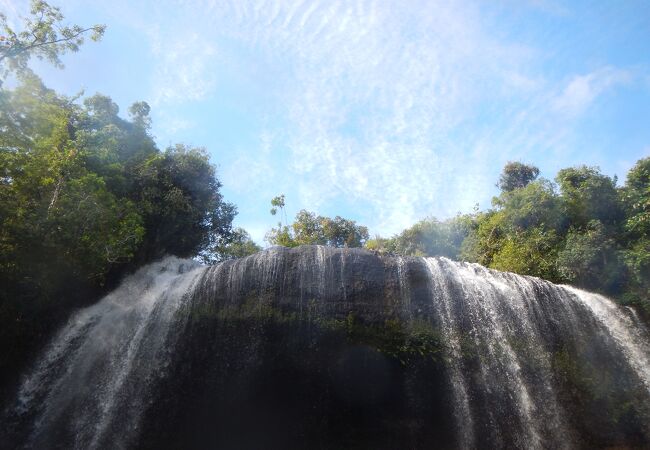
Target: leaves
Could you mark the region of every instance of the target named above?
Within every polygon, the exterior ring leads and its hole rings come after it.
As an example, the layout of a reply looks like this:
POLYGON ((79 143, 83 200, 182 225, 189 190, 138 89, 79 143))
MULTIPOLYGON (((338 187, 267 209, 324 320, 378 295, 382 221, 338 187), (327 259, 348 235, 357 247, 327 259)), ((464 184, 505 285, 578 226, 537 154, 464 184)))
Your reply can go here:
POLYGON ((557 185, 543 178, 537 179, 539 172, 537 168, 519 163, 507 163, 498 184, 502 191, 493 201, 493 209, 442 221, 432 218, 424 220, 389 239, 378 237, 367 242, 367 248, 378 251, 420 256, 442 256, 479 263, 495 269, 536 276, 556 282, 569 283, 620 298, 624 302, 638 304, 650 313, 650 218, 650 158, 643 158, 628 173, 625 186, 617 188, 616 179, 604 175, 595 167, 579 166, 560 170, 556 178, 557 185))
POLYGON ((118 116, 118 107, 109 97, 98 95, 85 99, 82 104, 47 89, 36 76, 29 76, 13 91, 0 91, 0 220, 0 277, 6 292, 2 294, 2 301, 31 303, 37 299, 65 303, 68 286, 85 286, 91 290, 102 286, 111 274, 117 276, 132 262, 141 264, 168 253, 190 257, 209 252, 212 246, 229 238, 236 208, 223 200, 215 171, 204 149, 178 145, 160 152, 143 124, 148 120, 149 108, 144 102, 137 103, 131 108, 134 122, 125 121, 118 116))
POLYGON ((77 25, 70 26, 63 24, 64 17, 59 7, 51 6, 43 0, 32 0, 30 12, 31 16, 23 20, 23 31, 14 30, 9 26, 5 14, 0 14, 0 29, 3 34, 0 46, 0 86, 5 77, 12 71, 19 74, 29 73, 28 62, 32 56, 49 61, 56 67, 63 68, 61 56, 67 52, 77 52, 88 35, 94 41, 100 41, 106 29, 105 25, 95 25, 88 27, 77 25))
POLYGON ((461 246, 470 231, 471 223, 471 217, 460 215, 452 219, 445 221, 439 221, 433 218, 423 220, 399 234, 389 239, 378 237, 368 242, 366 247, 372 250, 414 256, 443 256, 454 259, 460 258, 461 246))
POLYGON ((505 166, 498 182, 496 186, 500 188, 502 191, 507 192, 522 188, 524 187, 536 179, 539 174, 539 169, 534 166, 528 165, 518 162, 508 162, 505 166))
POLYGON ((634 167, 628 172, 626 183, 620 194, 627 210, 627 215, 625 225, 625 230, 637 237, 650 236, 650 156, 638 161, 634 167))
POLYGON ((585 228, 592 219, 598 220, 606 226, 616 227, 620 225, 623 218, 623 208, 616 187, 616 180, 600 173, 596 167, 579 166, 560 170, 556 178, 559 185, 562 196, 564 211, 569 221, 574 227, 585 228))
POLYGON ((262 250, 261 247, 254 242, 248 232, 241 228, 235 228, 230 235, 216 242, 208 252, 202 255, 203 261, 210 264, 226 260, 240 258, 253 254, 262 250))
MULTIPOLYGON (((301 210, 296 216, 294 223, 289 227, 279 223, 277 228, 272 228, 267 234, 265 239, 272 245, 280 245, 290 247, 301 245, 323 245, 340 248, 345 247, 362 247, 368 239, 369 235, 367 227, 358 225, 353 221, 337 216, 333 218, 319 216, 312 212, 301 210)), ((284 196, 275 198, 281 200, 284 206, 284 196)))

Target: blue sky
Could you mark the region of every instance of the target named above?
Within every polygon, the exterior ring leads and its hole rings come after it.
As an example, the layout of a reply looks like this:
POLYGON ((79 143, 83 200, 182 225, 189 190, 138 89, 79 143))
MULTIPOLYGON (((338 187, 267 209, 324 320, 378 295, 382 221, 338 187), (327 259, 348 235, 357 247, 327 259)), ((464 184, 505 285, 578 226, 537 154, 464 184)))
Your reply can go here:
MULTIPOLYGON (((103 42, 86 44, 81 52, 66 57, 64 71, 37 62, 33 66, 49 86, 63 93, 110 94, 124 113, 133 101, 145 100, 152 106, 153 132, 161 148, 177 141, 207 148, 218 168, 224 196, 240 208, 236 224, 247 229, 259 243, 276 219, 269 215, 270 198, 284 192, 290 218, 302 207, 326 215, 340 215, 368 226, 373 234, 391 235, 430 215, 443 218, 489 206, 501 168, 510 159, 536 164, 546 178, 553 178, 558 169, 579 164, 599 166, 605 174, 623 177, 635 161, 650 154, 650 1, 556 2, 552 0, 454 1, 365 0, 287 1, 241 0, 206 1, 55 0, 71 23, 108 25, 103 42)), ((26 0, 0 0, 0 8, 13 20, 29 7, 26 0)))

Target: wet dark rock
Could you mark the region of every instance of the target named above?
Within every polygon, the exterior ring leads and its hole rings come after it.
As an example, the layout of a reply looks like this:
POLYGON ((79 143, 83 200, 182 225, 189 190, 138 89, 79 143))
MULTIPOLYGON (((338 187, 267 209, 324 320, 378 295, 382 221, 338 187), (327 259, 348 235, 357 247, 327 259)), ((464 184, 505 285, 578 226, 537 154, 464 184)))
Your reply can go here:
POLYGON ((16 404, 10 405, 5 415, 6 444, 31 448, 174 448, 265 449, 306 448, 336 449, 453 448, 555 448, 650 447, 650 354, 647 331, 632 313, 597 295, 554 285, 538 279, 488 270, 479 266, 440 259, 407 258, 359 250, 306 246, 293 249, 273 248, 250 257, 205 268, 173 257, 143 269, 98 304, 79 313, 60 333, 25 380, 16 404))

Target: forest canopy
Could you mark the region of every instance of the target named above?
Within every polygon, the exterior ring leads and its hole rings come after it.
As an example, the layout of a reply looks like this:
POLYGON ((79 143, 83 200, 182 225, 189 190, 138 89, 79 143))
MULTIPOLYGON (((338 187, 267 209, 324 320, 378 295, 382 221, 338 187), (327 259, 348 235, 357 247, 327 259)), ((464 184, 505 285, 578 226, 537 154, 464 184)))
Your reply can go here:
POLYGON ((368 241, 367 247, 374 250, 414 256, 444 256, 452 259, 478 263, 491 268, 539 277, 558 283, 566 283, 614 297, 626 304, 636 304, 650 314, 650 184, 650 157, 638 161, 630 170, 623 186, 618 187, 616 178, 605 176, 597 167, 579 166, 559 170, 554 182, 539 177, 539 168, 517 162, 506 164, 497 185, 502 190, 493 200, 492 208, 442 221, 433 218, 422 221, 392 238, 377 237, 368 241))
POLYGON ((197 257, 210 262, 256 250, 248 245, 241 230, 231 230, 236 207, 224 200, 220 191, 221 185, 206 150, 179 144, 160 150, 149 133, 149 106, 143 102, 135 103, 129 110, 130 120, 121 119, 118 106, 108 97, 98 94, 84 99, 64 97, 45 87, 39 78, 29 72, 21 74, 21 82, 14 90, 0 90, 0 285, 0 314, 3 363, 11 363, 15 356, 28 348, 30 339, 37 339, 74 307, 90 302, 132 269, 168 254, 186 257, 197 257))

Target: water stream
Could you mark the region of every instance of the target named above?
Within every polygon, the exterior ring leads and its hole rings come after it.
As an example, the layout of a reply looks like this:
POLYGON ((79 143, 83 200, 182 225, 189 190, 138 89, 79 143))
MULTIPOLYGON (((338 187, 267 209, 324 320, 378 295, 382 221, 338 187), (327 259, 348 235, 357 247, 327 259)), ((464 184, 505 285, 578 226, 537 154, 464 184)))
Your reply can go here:
MULTIPOLYGON (((138 271, 97 304, 77 312, 57 334, 24 377, 15 400, 4 413, 8 442, 24 448, 153 448, 163 423, 173 424, 178 412, 160 407, 163 398, 192 415, 191 390, 214 392, 208 405, 216 405, 242 383, 248 390, 273 367, 269 380, 289 364, 305 376, 295 386, 310 406, 286 421, 302 428, 296 439, 306 447, 346 427, 335 420, 338 404, 377 421, 378 426, 359 421, 357 437, 364 429, 411 440, 404 447, 416 448, 435 441, 431 417, 451 416, 446 446, 465 448, 587 448, 605 436, 610 444, 649 445, 648 412, 650 405, 650 346, 647 329, 634 311, 597 294, 443 258, 382 257, 360 250, 303 247, 293 250, 274 248, 249 257, 208 267, 172 256, 138 271), (359 348, 371 349, 357 358, 371 378, 379 371, 387 371, 389 382, 367 382, 381 391, 365 410, 337 391, 335 385, 343 382, 336 368, 359 348), (379 336, 379 344, 351 328, 356 322, 371 328, 397 322, 404 344, 394 352, 384 350, 385 335, 379 336), (410 353, 408 332, 423 326, 440 339, 440 358, 427 359, 422 350, 410 353), (326 389, 300 387, 316 373, 326 389), (285 362, 283 341, 298 355, 285 362), (193 380, 176 386, 174 376, 193 380), (330 341, 338 333, 349 341, 330 341), (426 398, 449 398, 439 404, 426 398), (400 364, 402 352, 411 359, 400 364), (382 404, 383 412, 371 410, 382 404)), ((228 430, 214 431, 215 442, 244 442, 223 440, 228 430)), ((197 423, 209 416, 203 405, 197 423)), ((265 402, 252 396, 254 409, 265 402)), ((197 429, 191 422, 178 432, 197 429)), ((358 448, 372 448, 374 444, 355 443, 358 448)), ((271 388, 283 393, 284 383, 271 388)), ((246 447, 223 443, 222 448, 246 447)), ((266 429, 255 425, 251 434, 266 429)))

